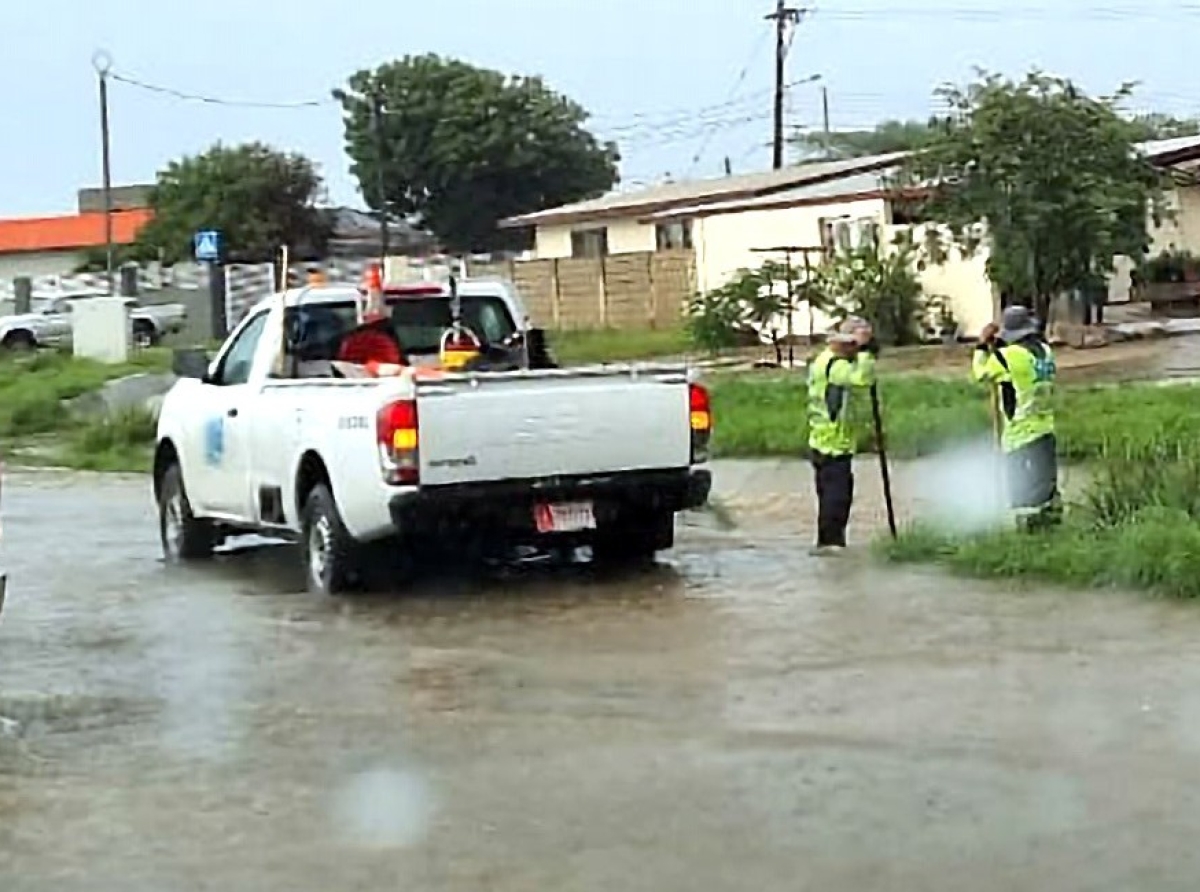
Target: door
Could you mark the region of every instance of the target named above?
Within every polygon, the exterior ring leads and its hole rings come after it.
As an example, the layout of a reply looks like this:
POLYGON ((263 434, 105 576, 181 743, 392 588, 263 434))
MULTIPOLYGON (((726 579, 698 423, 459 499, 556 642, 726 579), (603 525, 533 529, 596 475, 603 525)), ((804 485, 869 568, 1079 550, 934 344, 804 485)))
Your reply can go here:
POLYGON ((191 416, 196 427, 191 433, 194 447, 190 452, 199 458, 190 474, 189 497, 195 510, 228 518, 247 519, 253 515, 249 501, 248 477, 250 470, 249 417, 260 388, 251 384, 259 343, 266 326, 267 312, 261 311, 245 321, 218 358, 215 368, 199 389, 198 403, 191 416))
POLYGON ((43 311, 43 317, 39 324, 39 342, 46 346, 62 347, 71 345, 72 339, 72 329, 71 312, 73 308, 69 300, 65 299, 57 299, 43 311))

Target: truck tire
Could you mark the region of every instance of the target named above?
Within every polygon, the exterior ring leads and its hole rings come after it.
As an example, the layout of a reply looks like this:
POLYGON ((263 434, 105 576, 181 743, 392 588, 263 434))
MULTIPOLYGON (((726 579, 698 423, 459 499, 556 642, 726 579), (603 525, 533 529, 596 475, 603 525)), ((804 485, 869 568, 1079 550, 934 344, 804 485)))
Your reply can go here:
POLYGON ((159 340, 157 332, 153 324, 142 320, 135 320, 133 324, 133 337, 134 345, 139 348, 146 348, 155 346, 159 340))
POLYGON ((211 523, 194 517, 185 490, 180 466, 176 463, 169 466, 165 472, 160 483, 159 512, 160 540, 165 562, 170 563, 189 562, 211 558, 216 542, 216 535, 211 523))
POLYGON ((302 514, 302 546, 308 591, 313 594, 328 596, 346 593, 356 585, 360 576, 360 546, 345 527, 333 496, 327 484, 317 483, 306 498, 302 514))
POLYGON ((36 339, 30 332, 20 329, 9 332, 0 343, 5 349, 16 352, 28 352, 36 349, 37 345, 36 339))
POLYGON ((592 544, 593 561, 598 564, 613 565, 640 565, 652 563, 657 552, 672 548, 674 543, 674 513, 670 511, 655 510, 623 514, 618 521, 598 530, 592 544))

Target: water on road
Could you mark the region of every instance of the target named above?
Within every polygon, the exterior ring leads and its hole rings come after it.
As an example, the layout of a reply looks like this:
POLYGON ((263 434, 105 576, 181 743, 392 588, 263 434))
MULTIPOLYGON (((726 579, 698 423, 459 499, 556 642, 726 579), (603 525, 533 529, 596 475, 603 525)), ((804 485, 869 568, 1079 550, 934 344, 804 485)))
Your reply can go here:
MULTIPOLYGON (((806 472, 783 465, 745 464, 721 468, 721 490, 744 524, 725 533, 703 518, 688 522, 676 550, 651 572, 602 579, 581 568, 539 569, 494 579, 432 578, 408 594, 325 601, 302 595, 296 556, 288 547, 245 549, 204 567, 173 572, 160 564, 147 480, 22 474, 5 481, 3 561, 13 581, 0 626, 0 714, 16 721, 0 728, 0 888, 7 892, 162 892, 166 890, 749 890, 1193 890, 1200 876, 1198 787, 1200 762, 1200 613, 1189 607, 1119 595, 1027 592, 872 566, 863 555, 821 561, 807 556, 811 509, 806 472)), ((882 517, 870 463, 860 471, 859 542, 882 517)), ((916 477, 897 473, 898 491, 916 477)))

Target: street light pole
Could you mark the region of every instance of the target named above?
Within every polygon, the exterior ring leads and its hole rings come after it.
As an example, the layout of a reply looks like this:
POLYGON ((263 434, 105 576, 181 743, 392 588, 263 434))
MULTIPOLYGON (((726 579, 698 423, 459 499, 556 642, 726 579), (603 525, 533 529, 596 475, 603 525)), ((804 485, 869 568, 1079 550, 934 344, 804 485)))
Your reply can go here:
POLYGON ((109 296, 115 294, 114 269, 114 250, 112 208, 110 138, 108 110, 108 78, 112 65, 112 59, 107 52, 100 50, 95 53, 92 60, 98 79, 100 107, 102 150, 102 186, 106 258, 106 276, 109 296))

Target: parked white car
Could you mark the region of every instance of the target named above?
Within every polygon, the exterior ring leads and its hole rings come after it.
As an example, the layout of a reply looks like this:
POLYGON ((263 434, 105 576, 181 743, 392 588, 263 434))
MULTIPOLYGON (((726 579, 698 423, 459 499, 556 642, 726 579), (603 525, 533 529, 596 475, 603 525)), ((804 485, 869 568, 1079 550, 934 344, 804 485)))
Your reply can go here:
POLYGON ((528 360, 540 338, 514 289, 505 282, 466 281, 459 288, 463 321, 493 353, 522 359, 499 364, 512 370, 444 372, 421 368, 436 360, 441 338, 451 320, 449 289, 437 284, 386 290, 392 325, 412 364, 394 378, 345 377, 334 359, 342 335, 356 325, 358 292, 348 285, 307 288, 264 300, 237 327, 212 360, 193 367, 182 353, 176 371, 183 377, 163 399, 152 475, 163 550, 168 561, 204 559, 228 536, 249 533, 300 541, 310 590, 329 594, 349 590, 379 565, 403 566, 411 555, 449 544, 591 546, 595 560, 644 560, 674 545, 675 513, 705 504, 712 480, 707 466, 711 419, 707 392, 682 365, 616 365, 559 369, 528 360))
MULTIPOLYGON (((37 305, 32 313, 0 317, 0 346, 8 350, 30 350, 42 347, 69 347, 73 340, 72 301, 86 298, 56 298, 37 305)), ((143 307, 134 297, 125 301, 130 308, 133 340, 136 346, 145 347, 156 345, 166 335, 181 330, 187 319, 186 307, 179 303, 143 307)))

